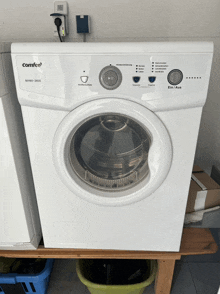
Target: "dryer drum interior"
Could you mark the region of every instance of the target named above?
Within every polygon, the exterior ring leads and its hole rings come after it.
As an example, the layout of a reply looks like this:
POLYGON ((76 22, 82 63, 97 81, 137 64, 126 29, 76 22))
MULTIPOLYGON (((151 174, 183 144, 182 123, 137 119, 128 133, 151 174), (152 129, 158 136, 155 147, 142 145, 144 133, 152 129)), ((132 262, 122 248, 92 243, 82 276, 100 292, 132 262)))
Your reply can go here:
POLYGON ((148 154, 150 146, 151 138, 147 131, 138 123, 129 117, 113 113, 109 113, 93 117, 82 123, 73 136, 70 144, 69 157, 71 166, 77 175, 86 183, 98 189, 115 191, 128 189, 135 185, 148 175, 149 171, 148 162, 148 154))

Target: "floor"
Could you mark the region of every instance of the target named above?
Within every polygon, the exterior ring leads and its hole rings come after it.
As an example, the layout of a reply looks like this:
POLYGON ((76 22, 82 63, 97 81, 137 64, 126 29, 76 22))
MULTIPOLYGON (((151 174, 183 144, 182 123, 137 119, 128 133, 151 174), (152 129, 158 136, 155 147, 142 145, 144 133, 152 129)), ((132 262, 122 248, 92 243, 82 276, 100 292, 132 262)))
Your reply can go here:
MULTIPOLYGON (((176 262, 172 287, 171 294, 217 294, 220 283, 220 250, 216 254, 196 256, 187 256, 176 262)), ((71 293, 82 294, 88 294, 90 293, 86 287, 80 281, 77 276, 75 268, 75 260, 60 260, 55 261, 54 267, 52 272, 48 290, 48 294, 67 294, 71 293)), ((220 248, 220 229, 211 229, 214 238, 220 248)), ((154 294, 153 284, 146 288, 143 294, 154 294)))

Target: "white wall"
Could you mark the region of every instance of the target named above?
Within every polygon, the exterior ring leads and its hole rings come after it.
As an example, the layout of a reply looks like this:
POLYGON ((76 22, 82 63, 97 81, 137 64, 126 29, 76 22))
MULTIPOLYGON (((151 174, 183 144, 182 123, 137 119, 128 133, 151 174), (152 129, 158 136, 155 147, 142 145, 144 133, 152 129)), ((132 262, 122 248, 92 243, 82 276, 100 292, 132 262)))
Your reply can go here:
MULTIPOLYGON (((69 27, 70 33, 65 41, 82 41, 82 36, 76 34, 76 25, 75 16, 79 14, 89 14, 91 18, 91 34, 87 37, 87 41, 169 41, 184 40, 189 41, 210 40, 214 42, 215 48, 214 59, 207 102, 204 108, 198 145, 196 155, 196 163, 209 172, 213 163, 220 167, 220 128, 220 81, 219 77, 220 55, 220 40, 219 36, 220 30, 220 0, 172 0, 168 1, 156 0, 113 0, 109 1, 105 0, 72 0, 67 3, 69 3, 69 27)), ((5 1, 1 0, 0 5, 0 41, 7 41, 11 42, 20 41, 59 41, 53 37, 53 24, 52 19, 49 15, 53 12, 53 1, 47 0, 9 0, 5 1)))
MULTIPOLYGON (((75 15, 80 14, 89 14, 92 19, 92 33, 89 40, 101 40, 105 39, 130 40, 146 38, 169 37, 215 37, 219 35, 219 20, 220 4, 219 0, 169 0, 171 1, 151 0, 113 0, 109 1, 105 0, 71 0, 69 3, 70 36, 68 41, 77 40, 81 39, 76 33, 76 28, 75 15)), ((0 9, 0 29, 1 33, 0 38, 7 41, 14 40, 43 40, 47 41, 51 39, 53 28, 52 20, 49 15, 53 12, 53 1, 49 0, 1 0, 0 9)))

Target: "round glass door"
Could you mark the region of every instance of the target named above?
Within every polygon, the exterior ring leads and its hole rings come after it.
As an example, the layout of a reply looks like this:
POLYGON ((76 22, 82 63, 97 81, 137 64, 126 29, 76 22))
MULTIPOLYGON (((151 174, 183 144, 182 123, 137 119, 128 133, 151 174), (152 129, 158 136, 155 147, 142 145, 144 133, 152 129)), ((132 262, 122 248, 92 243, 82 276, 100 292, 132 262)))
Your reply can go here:
POLYGON ((100 190, 109 191, 116 191, 125 190, 130 188, 138 183, 147 176, 149 171, 148 162, 148 154, 151 142, 151 135, 136 121, 127 116, 113 113, 106 113, 91 118, 83 122, 74 134, 71 139, 69 151, 69 157, 70 165, 79 178, 92 187, 100 190))
POLYGON ((65 116, 59 125, 54 136, 52 148, 53 162, 57 173, 65 186, 71 191, 70 196, 70 201, 74 195, 96 205, 117 206, 122 206, 137 202, 149 196, 159 188, 167 176, 169 172, 172 161, 172 143, 168 132, 165 126, 159 117, 154 113, 142 105, 129 100, 109 97, 111 98, 106 98, 94 99, 79 106, 74 109, 65 116))

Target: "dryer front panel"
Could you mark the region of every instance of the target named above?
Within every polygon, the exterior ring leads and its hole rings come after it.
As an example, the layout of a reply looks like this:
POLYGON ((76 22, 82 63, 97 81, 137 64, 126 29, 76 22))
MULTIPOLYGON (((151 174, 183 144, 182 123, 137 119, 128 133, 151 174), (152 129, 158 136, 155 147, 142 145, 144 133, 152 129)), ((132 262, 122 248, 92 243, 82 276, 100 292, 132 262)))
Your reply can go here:
POLYGON ((120 99, 99 99, 85 104, 75 109, 66 116, 59 126, 55 135, 53 145, 53 158, 56 169, 61 179, 68 188, 73 192, 91 202, 103 205, 123 205, 138 201, 152 194, 166 178, 170 168, 172 157, 172 150, 170 137, 165 127, 156 115, 144 107, 133 102, 120 99))

